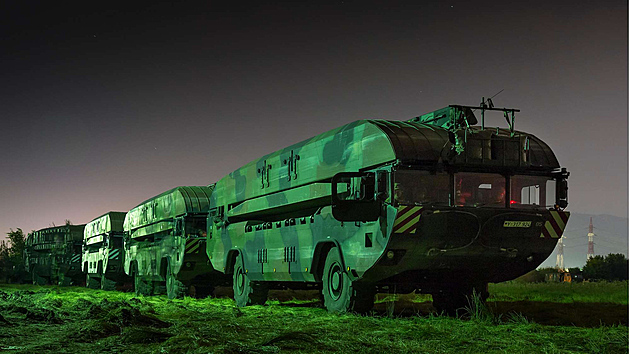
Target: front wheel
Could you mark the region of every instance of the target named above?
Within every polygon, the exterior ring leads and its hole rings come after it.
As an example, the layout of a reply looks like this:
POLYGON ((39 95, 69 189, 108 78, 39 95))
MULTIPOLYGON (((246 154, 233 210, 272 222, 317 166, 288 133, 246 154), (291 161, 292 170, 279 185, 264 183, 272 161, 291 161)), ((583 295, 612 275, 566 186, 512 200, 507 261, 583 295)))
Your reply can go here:
POLYGON ((47 283, 46 279, 38 275, 36 267, 31 270, 31 274, 32 284, 35 285, 46 285, 47 283))
POLYGON ((324 301, 324 305, 330 313, 343 313, 351 311, 362 313, 368 312, 374 306, 375 287, 368 284, 359 284, 351 280, 342 263, 340 254, 335 246, 329 250, 324 267, 322 293, 324 301))
POLYGON ((101 290, 112 291, 116 290, 116 281, 109 279, 105 276, 103 275, 101 278, 101 282, 100 284, 101 290))
POLYGON ((58 284, 60 286, 70 286, 72 283, 72 278, 68 277, 63 274, 60 274, 58 284))
POLYGON ((248 276, 244 268, 244 262, 241 254, 239 254, 234 265, 233 280, 234 299, 238 307, 242 307, 252 305, 264 305, 267 299, 268 293, 268 287, 262 282, 251 281, 248 276))
POLYGON ((94 276, 93 276, 88 273, 86 276, 86 287, 92 289, 99 289, 101 284, 100 283, 98 278, 94 276))
POLYGON ((185 296, 187 292, 187 288, 181 281, 177 280, 176 275, 173 271, 170 262, 167 262, 166 286, 167 297, 172 300, 173 299, 181 299, 185 296))
POLYGON ((138 270, 136 265, 133 272, 134 285, 135 295, 143 295, 148 296, 153 295, 153 282, 145 280, 138 274, 138 270))

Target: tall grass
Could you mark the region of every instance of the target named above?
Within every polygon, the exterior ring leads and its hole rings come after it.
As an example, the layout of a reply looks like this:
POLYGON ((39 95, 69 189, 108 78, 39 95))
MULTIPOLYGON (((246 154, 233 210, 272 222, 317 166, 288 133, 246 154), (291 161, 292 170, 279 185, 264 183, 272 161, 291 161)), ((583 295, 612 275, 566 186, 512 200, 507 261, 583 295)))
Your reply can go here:
POLYGON ((467 306, 464 307, 465 317, 473 321, 478 322, 489 323, 489 324, 501 322, 500 317, 493 314, 484 302, 481 295, 474 290, 472 296, 467 298, 467 306))
MULTIPOLYGON (((16 287, 0 286, 0 313, 7 323, 0 322, 0 350, 21 353, 75 352, 192 353, 267 353, 290 352, 313 353, 327 352, 362 353, 464 352, 469 353, 542 352, 585 353, 628 353, 628 326, 602 326, 594 328, 583 328, 572 326, 546 326, 534 323, 517 314, 503 319, 492 313, 477 298, 469 304, 469 320, 464 320, 435 315, 385 316, 333 315, 316 306, 316 300, 271 301, 270 305, 236 308, 230 298, 168 300, 166 296, 138 297, 133 294, 76 288, 24 286, 16 287)), ((518 297, 512 284, 496 284, 489 291, 503 297, 511 296, 521 301, 525 295, 518 297)), ((567 296, 555 294, 563 300, 567 296)), ((546 301, 550 296, 541 296, 546 301)))

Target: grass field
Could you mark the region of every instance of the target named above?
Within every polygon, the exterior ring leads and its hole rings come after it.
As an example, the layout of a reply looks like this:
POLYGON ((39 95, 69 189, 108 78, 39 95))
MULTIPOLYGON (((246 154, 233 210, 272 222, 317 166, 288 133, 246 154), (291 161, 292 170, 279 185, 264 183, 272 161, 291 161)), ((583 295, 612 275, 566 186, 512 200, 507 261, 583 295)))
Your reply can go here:
POLYGON ((370 316, 328 314, 314 298, 314 292, 272 292, 268 305, 238 309, 228 297, 211 298, 200 300, 189 298, 171 301, 164 296, 138 297, 130 293, 108 292, 72 287, 67 288, 7 285, 0 285, 0 351, 21 353, 70 352, 201 353, 272 353, 290 351, 312 353, 327 351, 363 353, 451 352, 466 353, 498 352, 531 353, 628 353, 628 282, 616 283, 562 284, 495 284, 490 287, 491 296, 487 307, 471 307, 471 318, 464 320, 440 316, 433 311, 430 296, 379 294, 375 309, 370 316))
POLYGON ((611 303, 628 305, 628 281, 622 282, 593 282, 571 283, 524 283, 510 282, 495 284, 490 284, 489 288, 491 295, 491 301, 544 301, 564 303, 582 302, 611 303))

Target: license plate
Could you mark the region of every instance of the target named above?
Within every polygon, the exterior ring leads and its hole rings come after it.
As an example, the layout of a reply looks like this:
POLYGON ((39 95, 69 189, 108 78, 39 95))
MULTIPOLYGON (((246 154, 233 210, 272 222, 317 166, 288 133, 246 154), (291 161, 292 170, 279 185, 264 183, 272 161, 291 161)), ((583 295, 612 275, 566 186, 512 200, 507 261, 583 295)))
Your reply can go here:
POLYGON ((531 227, 532 222, 530 221, 504 221, 503 227, 510 228, 527 228, 531 227))

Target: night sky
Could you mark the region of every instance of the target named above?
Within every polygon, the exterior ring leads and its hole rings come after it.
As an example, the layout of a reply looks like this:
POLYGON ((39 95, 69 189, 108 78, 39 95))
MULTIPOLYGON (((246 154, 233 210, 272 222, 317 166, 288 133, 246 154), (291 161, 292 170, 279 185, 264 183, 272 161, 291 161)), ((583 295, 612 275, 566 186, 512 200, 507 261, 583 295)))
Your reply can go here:
MULTIPOLYGON (((533 133, 551 146, 559 160, 571 173, 568 211, 628 216, 628 6, 626 1, 464 1, 373 2, 351 1, 298 3, 280 2, 240 3, 228 6, 213 1, 176 3, 130 2, 119 8, 108 2, 81 2, 79 6, 61 8, 58 2, 3 1, 0 7, 0 152, 0 233, 20 227, 26 232, 70 221, 83 224, 110 210, 126 211, 145 200, 177 185, 209 185, 237 168, 265 154, 358 119, 378 118, 403 120, 453 104, 478 105, 481 99, 505 90, 493 99, 497 107, 520 108, 515 128, 533 133)), ((487 125, 507 126, 500 115, 489 118, 487 125)))

